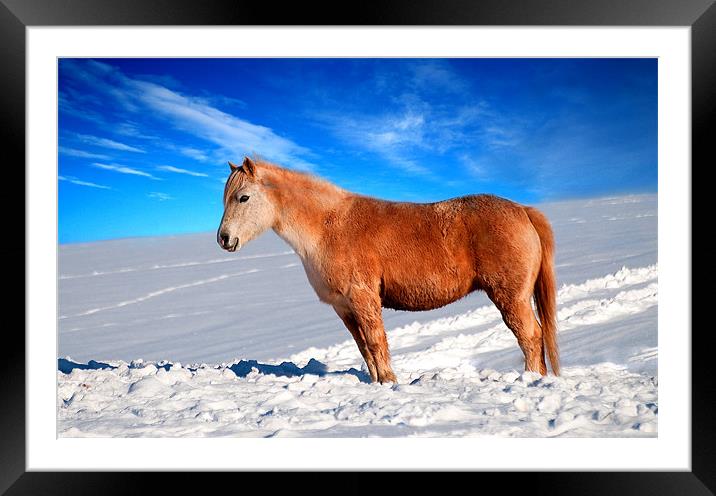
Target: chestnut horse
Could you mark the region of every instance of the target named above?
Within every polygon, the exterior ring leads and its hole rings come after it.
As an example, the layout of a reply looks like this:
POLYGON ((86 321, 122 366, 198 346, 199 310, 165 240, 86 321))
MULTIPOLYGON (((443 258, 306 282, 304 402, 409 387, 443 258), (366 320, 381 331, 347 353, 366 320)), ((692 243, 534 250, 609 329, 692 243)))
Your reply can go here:
POLYGON ((320 300, 332 306, 352 335, 367 365, 372 381, 397 382, 391 366, 381 307, 414 311, 435 309, 455 301, 476 290, 483 290, 500 311, 506 325, 512 330, 524 355, 526 370, 547 374, 545 350, 555 374, 559 374, 559 361, 556 337, 556 291, 553 258, 554 244, 552 230, 546 217, 536 209, 491 195, 474 195, 428 204, 385 201, 349 192, 313 176, 246 157, 240 167, 233 164, 224 189, 224 213, 217 235, 218 245, 232 253, 270 227, 291 246, 301 259, 309 281, 320 300), (530 303, 533 297, 539 323, 530 303))

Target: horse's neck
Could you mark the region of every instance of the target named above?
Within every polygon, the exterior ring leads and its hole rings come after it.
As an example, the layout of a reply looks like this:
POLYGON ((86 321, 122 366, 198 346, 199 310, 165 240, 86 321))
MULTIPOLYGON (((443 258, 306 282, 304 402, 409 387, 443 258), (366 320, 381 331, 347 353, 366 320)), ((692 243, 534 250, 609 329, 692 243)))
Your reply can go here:
POLYGON ((318 254, 318 245, 327 228, 326 223, 328 217, 335 214, 341 207, 346 196, 347 192, 309 177, 302 176, 291 177, 290 175, 273 178, 274 183, 273 194, 278 216, 274 231, 289 244, 304 262, 315 258, 318 254))

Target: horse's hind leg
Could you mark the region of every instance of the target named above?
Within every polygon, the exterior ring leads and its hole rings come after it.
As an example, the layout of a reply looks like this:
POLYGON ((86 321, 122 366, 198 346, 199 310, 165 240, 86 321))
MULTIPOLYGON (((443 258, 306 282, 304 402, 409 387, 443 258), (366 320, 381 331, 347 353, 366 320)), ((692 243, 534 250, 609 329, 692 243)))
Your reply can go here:
POLYGON ((378 380, 378 376, 375 363, 372 356, 368 350, 365 339, 352 313, 348 311, 344 311, 334 307, 335 310, 344 323, 346 327, 352 335, 365 362, 369 372, 372 381, 374 382, 378 380))
POLYGON ((504 322, 513 332, 524 355, 525 361, 525 370, 539 372, 542 376, 547 374, 542 335, 542 330, 534 314, 529 298, 510 301, 503 301, 491 298, 501 312, 504 322))

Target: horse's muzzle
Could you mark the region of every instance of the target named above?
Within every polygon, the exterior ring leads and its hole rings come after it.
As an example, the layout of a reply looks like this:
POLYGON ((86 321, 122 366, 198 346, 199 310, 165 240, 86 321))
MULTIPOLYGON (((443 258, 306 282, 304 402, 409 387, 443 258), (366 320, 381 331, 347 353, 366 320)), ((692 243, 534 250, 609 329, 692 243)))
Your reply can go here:
POLYGON ((238 237, 231 238, 227 233, 220 232, 217 236, 217 241, 220 246, 224 249, 230 252, 234 252, 239 246, 239 241, 238 237))

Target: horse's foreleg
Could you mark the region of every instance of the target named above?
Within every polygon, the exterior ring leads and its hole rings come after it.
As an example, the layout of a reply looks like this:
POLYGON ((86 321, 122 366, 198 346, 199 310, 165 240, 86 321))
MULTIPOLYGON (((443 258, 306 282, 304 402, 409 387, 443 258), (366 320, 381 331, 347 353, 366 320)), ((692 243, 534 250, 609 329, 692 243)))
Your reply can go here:
POLYGON ((388 343, 382 320, 382 311, 378 294, 361 288, 352 290, 349 299, 352 312, 361 334, 365 340, 367 351, 371 356, 376 368, 376 377, 372 379, 382 383, 389 382, 397 382, 397 379, 391 368, 388 343))
POLYGON ((378 376, 376 366, 372 356, 367 347, 365 339, 357 323, 355 318, 351 312, 344 311, 335 307, 333 308, 342 320, 354 339, 367 367, 372 381, 374 382, 378 380, 378 376))

